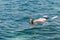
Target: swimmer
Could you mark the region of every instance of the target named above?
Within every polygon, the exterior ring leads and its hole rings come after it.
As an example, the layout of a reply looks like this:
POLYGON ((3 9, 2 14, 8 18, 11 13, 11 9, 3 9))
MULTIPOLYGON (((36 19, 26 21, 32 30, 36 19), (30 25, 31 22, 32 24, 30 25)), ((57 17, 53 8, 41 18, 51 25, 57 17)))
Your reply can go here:
MULTIPOLYGON (((48 19, 49 19, 47 16, 42 16, 44 17, 34 20, 31 18, 30 19, 30 23, 32 24, 40 22, 44 22, 48 19)), ((53 19, 57 18, 57 16, 56 16, 55 16, 50 19, 53 19)))

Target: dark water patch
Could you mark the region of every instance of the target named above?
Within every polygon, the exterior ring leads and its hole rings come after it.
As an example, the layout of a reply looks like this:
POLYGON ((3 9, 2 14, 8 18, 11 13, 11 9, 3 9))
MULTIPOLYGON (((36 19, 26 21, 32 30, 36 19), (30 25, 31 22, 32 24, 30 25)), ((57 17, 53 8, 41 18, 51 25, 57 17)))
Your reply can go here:
POLYGON ((11 0, 1 0, 4 1, 13 1, 11 0))
POLYGON ((60 36, 59 38, 47 39, 50 40, 60 40, 60 36))

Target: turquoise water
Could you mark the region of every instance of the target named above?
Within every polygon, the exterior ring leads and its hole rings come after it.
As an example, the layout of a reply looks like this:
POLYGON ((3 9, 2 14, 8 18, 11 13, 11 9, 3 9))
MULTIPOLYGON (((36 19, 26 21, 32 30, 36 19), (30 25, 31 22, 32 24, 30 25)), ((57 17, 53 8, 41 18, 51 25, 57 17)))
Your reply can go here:
POLYGON ((60 40, 60 0, 0 0, 0 40, 60 40), (53 20, 48 21, 48 23, 39 23, 34 25, 30 25, 29 21, 29 17, 30 18, 36 19, 41 17, 45 15, 46 15, 51 18, 52 17, 57 15, 59 17, 53 20))

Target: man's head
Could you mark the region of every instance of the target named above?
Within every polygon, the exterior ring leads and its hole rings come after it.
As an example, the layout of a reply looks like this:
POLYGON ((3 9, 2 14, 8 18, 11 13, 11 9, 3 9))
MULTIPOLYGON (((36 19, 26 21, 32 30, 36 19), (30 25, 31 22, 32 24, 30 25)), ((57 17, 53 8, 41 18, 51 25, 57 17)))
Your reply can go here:
POLYGON ((31 19, 30 17, 30 23, 33 24, 34 24, 33 21, 32 17, 31 19))

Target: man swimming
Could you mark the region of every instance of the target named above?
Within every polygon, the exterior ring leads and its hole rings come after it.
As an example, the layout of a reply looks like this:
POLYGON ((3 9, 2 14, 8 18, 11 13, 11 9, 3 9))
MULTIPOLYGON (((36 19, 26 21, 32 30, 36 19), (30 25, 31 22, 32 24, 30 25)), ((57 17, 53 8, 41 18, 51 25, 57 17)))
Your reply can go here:
MULTIPOLYGON (((47 16, 42 16, 44 17, 34 20, 33 21, 31 17, 30 20, 31 25, 32 24, 40 22, 44 22, 48 19, 49 19, 47 16)), ((56 16, 55 16, 50 19, 53 19, 57 18, 57 16, 56 16)))

